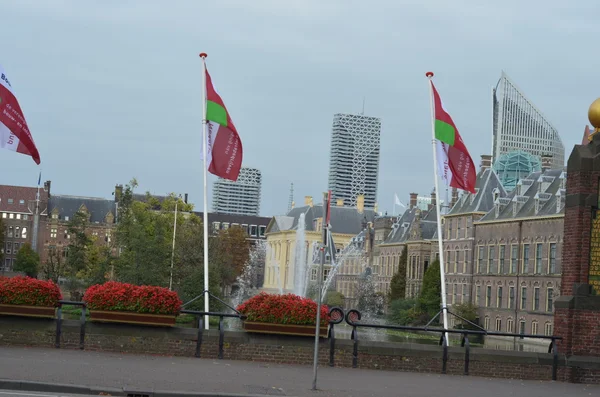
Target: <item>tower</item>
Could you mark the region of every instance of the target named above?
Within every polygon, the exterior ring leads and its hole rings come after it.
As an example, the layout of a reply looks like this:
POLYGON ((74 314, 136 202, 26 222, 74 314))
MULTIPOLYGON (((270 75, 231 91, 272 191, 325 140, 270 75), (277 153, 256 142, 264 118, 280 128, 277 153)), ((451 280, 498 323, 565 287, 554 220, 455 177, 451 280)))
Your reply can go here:
POLYGON ((290 191, 288 203, 288 207, 287 212, 291 211, 293 205, 294 199, 294 186, 292 182, 290 186, 290 191))
POLYGON ((212 212, 245 215, 251 215, 258 216, 260 211, 261 189, 262 176, 260 170, 254 168, 242 167, 237 181, 233 181, 220 178, 214 182, 212 212))

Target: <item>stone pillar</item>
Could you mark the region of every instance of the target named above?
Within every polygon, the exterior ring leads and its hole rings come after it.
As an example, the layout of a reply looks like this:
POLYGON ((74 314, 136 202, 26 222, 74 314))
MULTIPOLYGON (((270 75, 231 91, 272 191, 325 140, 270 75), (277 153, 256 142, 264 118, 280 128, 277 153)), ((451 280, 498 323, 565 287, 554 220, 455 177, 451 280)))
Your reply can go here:
MULTIPOLYGON (((562 267, 561 296, 555 300, 555 313, 554 317, 555 335, 564 338, 559 344, 559 351, 568 356, 600 356, 600 183, 600 134, 596 134, 588 145, 576 145, 569 158, 567 166, 567 179, 564 224, 564 235, 562 267)), ((590 120, 598 132, 600 125, 600 98, 590 108, 590 120), (592 117, 592 109, 596 109, 597 117, 592 117)))

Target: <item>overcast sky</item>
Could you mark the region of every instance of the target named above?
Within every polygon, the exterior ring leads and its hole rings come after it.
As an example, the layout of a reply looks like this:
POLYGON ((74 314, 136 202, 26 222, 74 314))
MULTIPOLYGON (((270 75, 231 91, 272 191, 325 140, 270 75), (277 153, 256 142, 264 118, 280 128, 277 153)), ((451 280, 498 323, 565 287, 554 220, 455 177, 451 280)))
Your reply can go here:
MULTIPOLYGON (((244 165, 260 168, 263 176, 261 215, 285 214, 291 181, 294 185, 296 203, 301 204, 305 195, 313 195, 318 202, 327 185, 332 116, 338 112, 359 113, 366 96, 365 114, 382 118, 381 151, 378 199, 381 211, 391 211, 395 191, 405 203, 411 190, 428 196, 433 186, 429 98, 424 72, 431 70, 445 106, 454 119, 477 166, 482 153, 491 153, 491 91, 503 69, 558 129, 569 154, 574 144, 580 143, 590 103, 600 95, 597 70, 600 4, 594 0, 563 1, 399 0, 170 0, 0 0, 0 57, 25 114, 41 156, 43 180, 51 179, 54 193, 110 198, 115 185, 137 177, 141 189, 158 194, 187 192, 198 210, 202 210, 201 125, 201 63, 197 53, 208 52, 208 68, 240 134, 244 149, 244 165)), ((1 184, 36 185, 39 170, 30 157, 3 150, 0 154, 1 184)))

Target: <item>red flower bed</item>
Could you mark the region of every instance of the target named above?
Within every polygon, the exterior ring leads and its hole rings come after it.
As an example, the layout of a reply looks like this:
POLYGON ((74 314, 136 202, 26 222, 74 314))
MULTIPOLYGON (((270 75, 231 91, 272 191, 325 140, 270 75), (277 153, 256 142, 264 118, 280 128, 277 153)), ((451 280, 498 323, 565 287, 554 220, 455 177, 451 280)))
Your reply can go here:
MULTIPOLYGON (((260 293, 241 304, 237 308, 238 311, 247 316, 247 321, 280 324, 307 325, 315 325, 316 317, 317 303, 310 299, 301 297, 293 294, 277 295, 264 293, 260 293)), ((321 325, 324 326, 328 325, 329 319, 328 307, 325 305, 321 305, 321 325)))
POLYGON ((57 307, 59 301, 62 297, 59 287, 52 281, 45 281, 23 276, 10 278, 4 277, 0 277, 0 304, 33 306, 48 307, 57 307))
POLYGON ((88 288, 84 295, 83 299, 90 310, 113 311, 131 312, 153 314, 174 315, 178 314, 183 303, 179 298, 176 292, 170 291, 166 288, 154 286, 138 286, 130 284, 114 282, 111 281, 101 285, 95 285, 88 288))

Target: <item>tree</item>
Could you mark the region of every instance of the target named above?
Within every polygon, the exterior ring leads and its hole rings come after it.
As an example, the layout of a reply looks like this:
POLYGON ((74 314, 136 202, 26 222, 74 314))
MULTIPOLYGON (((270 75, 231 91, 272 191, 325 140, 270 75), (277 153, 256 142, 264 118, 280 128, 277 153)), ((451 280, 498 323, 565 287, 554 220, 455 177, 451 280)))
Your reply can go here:
POLYGON ((225 291, 225 288, 233 284, 242 273, 250 255, 250 248, 247 239, 247 235, 246 231, 239 227, 232 227, 220 231, 216 239, 217 249, 215 260, 219 266, 220 272, 221 291, 225 291))
POLYGON ((407 247, 403 248, 399 261, 398 271, 394 274, 391 280, 390 285, 389 301, 392 302, 398 299, 404 299, 406 294, 406 277, 407 259, 408 261, 407 252, 407 247))
POLYGON ((389 311, 388 316, 390 323, 400 325, 413 325, 417 319, 419 315, 418 307, 416 299, 397 299, 391 302, 389 311))
POLYGON ((341 293, 336 291, 327 291, 326 295, 324 298, 324 302, 327 306, 332 307, 344 307, 345 300, 345 296, 341 293))
POLYGON ((37 277, 39 267, 40 263, 40 258, 38 254, 34 251, 29 243, 25 243, 19 250, 17 254, 15 263, 13 267, 14 270, 25 273, 28 277, 37 277))
POLYGON ((1 216, 0 218, 0 267, 4 266, 4 252, 5 242, 4 244, 5 238, 5 231, 3 222, 1 216))
POLYGON ((435 260, 430 265, 425 272, 423 278, 423 282, 421 292, 419 299, 419 305, 422 311, 427 313, 430 318, 436 315, 440 311, 441 303, 441 286, 440 265, 439 260, 435 260))
POLYGON ((457 317, 455 328, 462 329, 467 329, 474 330, 479 328, 471 324, 477 324, 478 311, 478 307, 471 303, 465 303, 463 304, 453 305, 452 310, 456 315, 461 317, 468 321, 464 321, 457 317))
POLYGON ((83 211, 79 211, 74 214, 73 219, 69 222, 67 230, 71 238, 68 248, 68 255, 66 261, 69 273, 73 277, 79 272, 87 268, 88 266, 88 251, 93 242, 87 234, 87 229, 89 225, 89 215, 83 211))
POLYGON ((59 278, 64 277, 66 273, 66 265, 63 260, 61 253, 56 250, 56 248, 50 248, 48 252, 48 256, 46 260, 41 267, 41 272, 44 279, 53 281, 58 284, 59 278))

